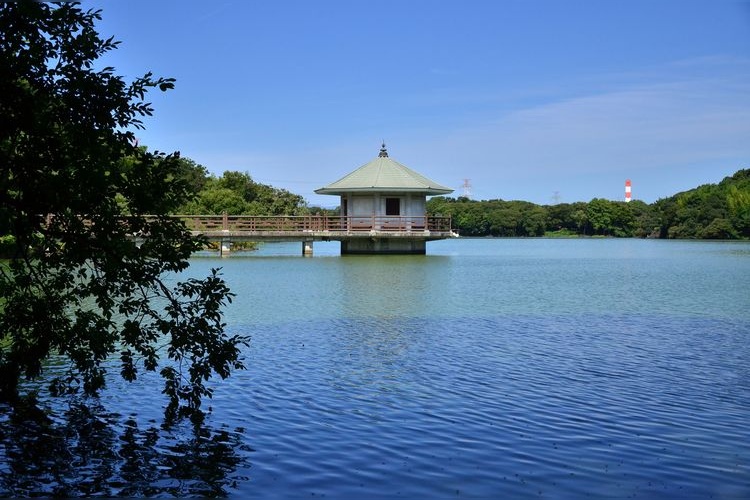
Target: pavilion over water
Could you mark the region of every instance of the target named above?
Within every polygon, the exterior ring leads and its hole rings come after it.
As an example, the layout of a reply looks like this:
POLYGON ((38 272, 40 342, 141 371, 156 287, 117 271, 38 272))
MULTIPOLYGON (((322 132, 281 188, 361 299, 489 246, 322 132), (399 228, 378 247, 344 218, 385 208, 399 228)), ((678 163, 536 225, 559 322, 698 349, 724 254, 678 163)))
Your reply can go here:
POLYGON ((193 233, 218 243, 221 255, 228 255, 233 243, 246 241, 259 242, 283 242, 302 241, 302 255, 312 256, 315 241, 340 241, 342 254, 426 254, 426 242, 455 237, 450 217, 426 213, 426 196, 452 193, 452 189, 439 184, 391 159, 383 143, 378 157, 335 182, 314 192, 340 196, 340 215, 323 214, 258 216, 238 215, 177 215, 193 233))
POLYGON ((341 215, 347 219, 355 230, 359 226, 369 226, 376 235, 370 238, 341 239, 341 254, 365 253, 372 254, 386 253, 409 254, 424 254, 426 241, 430 238, 427 229, 426 196, 450 194, 454 190, 436 182, 390 158, 383 142, 378 156, 340 179, 315 191, 316 194, 340 195, 341 215), (388 233, 389 228, 399 227, 399 232, 388 233))

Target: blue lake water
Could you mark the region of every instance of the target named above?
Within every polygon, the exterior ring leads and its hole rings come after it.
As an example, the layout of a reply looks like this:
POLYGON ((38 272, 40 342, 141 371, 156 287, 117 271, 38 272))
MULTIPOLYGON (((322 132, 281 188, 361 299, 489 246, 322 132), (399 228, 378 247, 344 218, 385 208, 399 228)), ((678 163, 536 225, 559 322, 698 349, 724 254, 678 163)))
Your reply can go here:
MULTIPOLYGON (((96 485, 87 490, 70 478, 68 492, 159 494, 210 493, 248 497, 413 498, 583 497, 646 498, 750 498, 750 243, 595 239, 460 239, 430 243, 425 256, 339 256, 337 244, 315 243, 315 257, 302 258, 300 244, 269 244, 247 257, 195 257, 189 272, 198 276, 219 265, 236 298, 226 312, 227 331, 253 337, 244 357, 248 368, 215 385, 209 434, 185 444, 178 435, 156 431, 163 402, 156 379, 145 377, 132 385, 113 379, 102 400, 102 419, 117 429, 109 441, 110 458, 85 459, 79 476, 96 485), (186 450, 195 463, 187 464, 173 458, 186 450), (206 461, 214 466, 209 473, 195 468, 206 461), (151 475, 130 470, 139 464, 151 475), (155 453, 145 450, 150 435, 155 453)), ((1 491, 51 492, 65 478, 29 479, 26 491, 15 483, 1 491)), ((10 475, 14 465, 5 464, 0 473, 10 475)))

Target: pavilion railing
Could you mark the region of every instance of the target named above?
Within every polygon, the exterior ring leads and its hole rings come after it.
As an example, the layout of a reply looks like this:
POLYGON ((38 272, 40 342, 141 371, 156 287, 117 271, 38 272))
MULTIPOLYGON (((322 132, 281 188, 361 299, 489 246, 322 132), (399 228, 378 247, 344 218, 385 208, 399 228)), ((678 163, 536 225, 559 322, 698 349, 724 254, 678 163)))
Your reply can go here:
POLYGON ((199 215, 177 215, 173 216, 182 219, 190 230, 202 232, 213 232, 220 231, 261 233, 266 232, 282 233, 315 232, 328 232, 345 233, 365 231, 423 232, 449 233, 451 229, 451 217, 427 216, 334 216, 318 215, 296 216, 259 216, 199 215))

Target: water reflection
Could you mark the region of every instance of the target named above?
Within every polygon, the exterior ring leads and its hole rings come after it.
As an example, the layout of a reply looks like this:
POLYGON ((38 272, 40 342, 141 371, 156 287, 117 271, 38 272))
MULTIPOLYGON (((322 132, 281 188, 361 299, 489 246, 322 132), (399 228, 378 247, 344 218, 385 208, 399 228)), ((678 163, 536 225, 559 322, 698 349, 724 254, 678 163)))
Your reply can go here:
POLYGON ((244 429, 213 428, 208 425, 195 426, 188 423, 167 429, 156 427, 154 421, 141 428, 133 417, 125 419, 98 406, 91 407, 76 402, 59 415, 49 415, 31 404, 21 404, 15 411, 7 406, 0 406, 0 496, 85 496, 92 495, 115 496, 226 496, 241 482, 249 479, 238 475, 238 470, 246 470, 250 448, 241 444, 244 429))
POLYGON ((342 310, 340 316, 347 317, 377 317, 381 318, 422 317, 430 308, 429 299, 444 283, 446 269, 440 264, 447 263, 446 257, 424 256, 347 256, 337 268, 339 275, 336 282, 342 289, 342 310))
POLYGON ((326 352, 330 360, 327 364, 328 368, 328 383, 339 389, 356 389, 361 395, 376 398, 401 392, 402 386, 409 383, 415 362, 424 346, 426 333, 424 324, 420 321, 406 318, 375 318, 367 320, 342 320, 330 325, 328 333, 326 352))
POLYGON ((430 301, 435 291, 444 288, 446 258, 429 256, 347 256, 336 269, 339 274, 335 281, 340 288, 339 313, 326 329, 323 341, 327 344, 326 355, 329 359, 326 383, 341 393, 355 393, 360 402, 358 408, 369 416, 375 418, 382 413, 382 405, 387 405, 409 388, 418 369, 419 360, 428 340, 427 321, 434 313, 435 304, 430 301))

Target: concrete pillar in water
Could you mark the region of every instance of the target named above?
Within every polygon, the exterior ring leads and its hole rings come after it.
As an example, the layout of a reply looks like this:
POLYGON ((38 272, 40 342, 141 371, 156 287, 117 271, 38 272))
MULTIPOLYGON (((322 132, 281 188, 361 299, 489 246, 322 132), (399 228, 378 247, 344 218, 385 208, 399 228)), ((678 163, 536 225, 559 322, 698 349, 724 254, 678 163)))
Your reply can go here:
POLYGON ((302 244, 302 252, 303 256, 312 256, 313 254, 313 241, 303 241, 302 244))
POLYGON ((220 256, 225 256, 229 254, 231 249, 231 242, 228 240, 221 240, 219 247, 220 252, 220 256))

